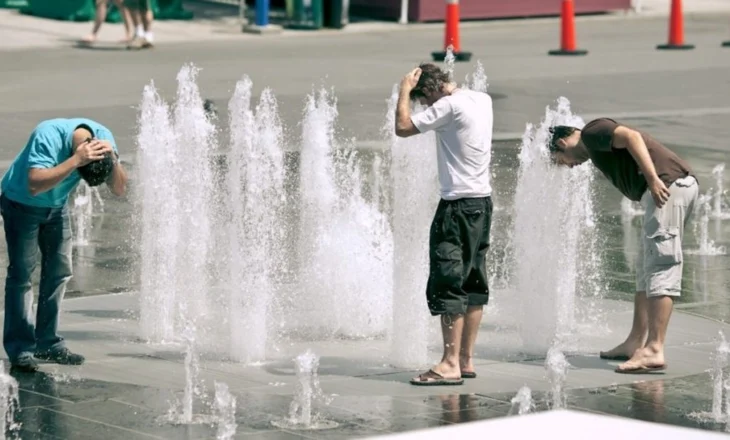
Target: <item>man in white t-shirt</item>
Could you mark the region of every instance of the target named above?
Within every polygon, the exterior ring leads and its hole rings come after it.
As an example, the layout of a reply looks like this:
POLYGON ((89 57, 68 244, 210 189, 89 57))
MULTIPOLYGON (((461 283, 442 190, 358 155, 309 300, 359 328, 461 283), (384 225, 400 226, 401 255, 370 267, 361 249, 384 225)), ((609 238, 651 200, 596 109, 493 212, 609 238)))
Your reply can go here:
POLYGON ((438 170, 441 198, 432 223, 429 242, 430 270, 426 295, 431 316, 441 316, 441 324, 444 341, 444 353, 441 362, 428 371, 410 380, 413 385, 461 385, 464 378, 476 378, 472 357, 483 309, 489 298, 485 262, 489 242, 492 208, 490 178, 490 170, 493 117, 492 100, 488 94, 465 89, 459 89, 439 67, 429 63, 411 71, 402 79, 396 113, 396 136, 407 137, 432 130, 436 132, 438 170), (411 116, 410 103, 415 100, 428 106, 427 110, 411 116))

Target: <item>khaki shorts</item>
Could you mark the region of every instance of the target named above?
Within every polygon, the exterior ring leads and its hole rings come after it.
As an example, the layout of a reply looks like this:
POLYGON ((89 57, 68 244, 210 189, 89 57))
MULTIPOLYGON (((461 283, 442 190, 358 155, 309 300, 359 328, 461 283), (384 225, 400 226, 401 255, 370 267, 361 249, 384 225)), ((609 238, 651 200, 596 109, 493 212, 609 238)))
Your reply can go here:
POLYGON ((650 191, 646 190, 640 202, 645 210, 642 227, 643 228, 642 239, 636 266, 637 277, 636 286, 636 292, 646 292, 648 297, 661 296, 679 296, 681 292, 681 286, 683 266, 683 258, 682 245, 684 230, 695 208, 699 193, 699 186, 697 181, 692 175, 676 180, 669 188, 670 195, 666 204, 661 208, 657 208, 650 191))

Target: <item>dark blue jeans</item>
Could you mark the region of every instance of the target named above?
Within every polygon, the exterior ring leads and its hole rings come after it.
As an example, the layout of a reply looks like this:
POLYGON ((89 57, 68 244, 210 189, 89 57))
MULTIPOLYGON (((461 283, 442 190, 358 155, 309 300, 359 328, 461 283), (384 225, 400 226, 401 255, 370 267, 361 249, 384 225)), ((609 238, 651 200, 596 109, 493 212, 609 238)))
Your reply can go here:
POLYGON ((0 194, 0 211, 3 219, 9 262, 5 286, 5 310, 3 346, 11 361, 31 355, 37 351, 56 350, 64 347, 64 339, 57 334, 61 303, 68 283, 72 275, 72 234, 68 208, 39 208, 17 203, 0 194), (33 298, 31 283, 31 275, 36 268, 39 250, 41 257, 41 275, 37 308, 35 320, 31 317, 33 298))

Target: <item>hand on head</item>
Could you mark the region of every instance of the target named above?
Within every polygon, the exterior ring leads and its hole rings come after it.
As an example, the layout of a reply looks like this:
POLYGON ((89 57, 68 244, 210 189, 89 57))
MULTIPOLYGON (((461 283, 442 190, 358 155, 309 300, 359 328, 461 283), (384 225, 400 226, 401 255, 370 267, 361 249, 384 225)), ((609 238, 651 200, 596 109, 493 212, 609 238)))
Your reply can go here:
POLYGON ((405 89, 409 91, 414 88, 415 88, 418 83, 420 77, 422 72, 421 68, 415 68, 403 77, 400 85, 402 89, 405 89))
POLYGON ((79 160, 79 165, 83 166, 89 163, 103 159, 106 154, 110 154, 114 151, 109 141, 94 139, 90 139, 78 146, 74 154, 79 160))

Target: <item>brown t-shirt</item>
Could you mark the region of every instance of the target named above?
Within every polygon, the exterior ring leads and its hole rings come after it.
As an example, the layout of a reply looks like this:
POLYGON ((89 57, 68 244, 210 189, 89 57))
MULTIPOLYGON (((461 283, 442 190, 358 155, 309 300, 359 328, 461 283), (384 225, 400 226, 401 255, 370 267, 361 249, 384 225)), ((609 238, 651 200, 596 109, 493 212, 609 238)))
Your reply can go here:
MULTIPOLYGON (((638 165, 628 149, 619 149, 613 148, 613 132, 620 124, 610 118, 600 118, 591 121, 584 127, 581 133, 581 140, 587 148, 591 159, 595 166, 630 200, 639 201, 647 188, 647 182, 638 165)), ((689 164, 659 142, 641 131, 641 133, 658 176, 668 188, 677 179, 693 174, 689 164)))

